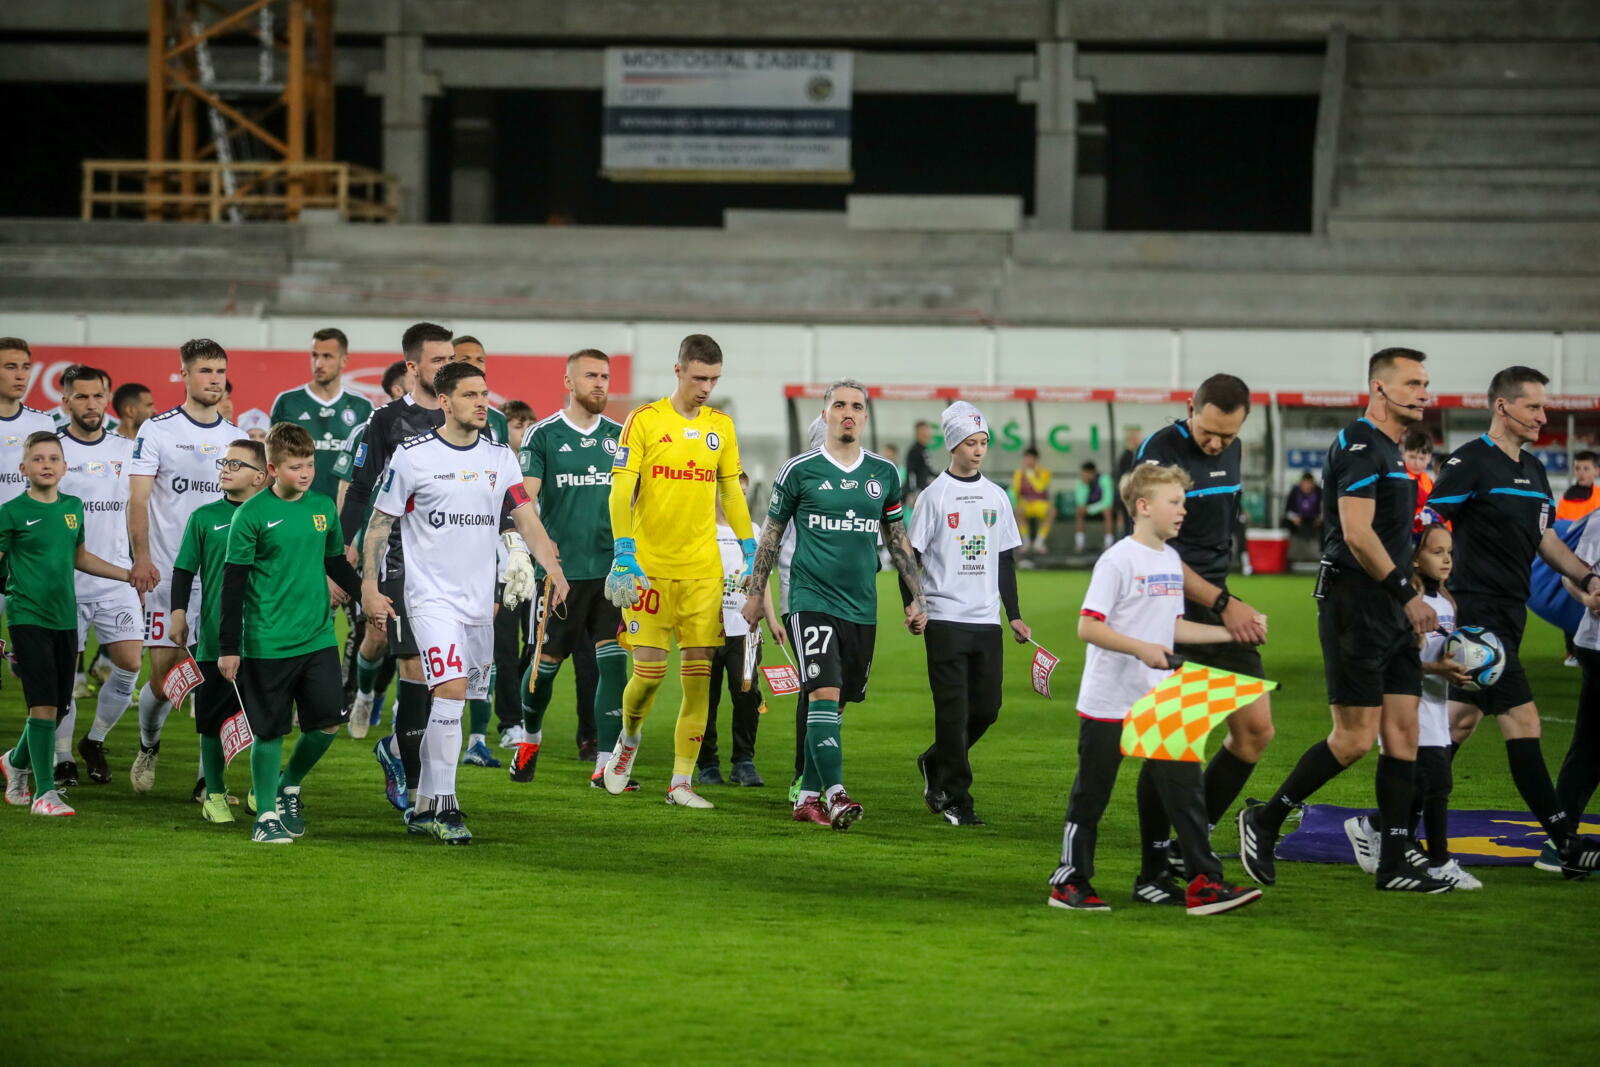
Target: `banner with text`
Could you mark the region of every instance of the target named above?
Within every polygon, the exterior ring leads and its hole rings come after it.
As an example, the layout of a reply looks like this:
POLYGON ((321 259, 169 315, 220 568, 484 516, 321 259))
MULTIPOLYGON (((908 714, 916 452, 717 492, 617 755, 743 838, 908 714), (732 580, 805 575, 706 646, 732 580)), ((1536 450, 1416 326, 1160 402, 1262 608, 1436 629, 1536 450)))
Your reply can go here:
POLYGON ((639 47, 606 49, 603 121, 603 167, 606 177, 626 181, 694 181, 851 182, 850 138, 853 55, 844 51, 668 48, 639 47))

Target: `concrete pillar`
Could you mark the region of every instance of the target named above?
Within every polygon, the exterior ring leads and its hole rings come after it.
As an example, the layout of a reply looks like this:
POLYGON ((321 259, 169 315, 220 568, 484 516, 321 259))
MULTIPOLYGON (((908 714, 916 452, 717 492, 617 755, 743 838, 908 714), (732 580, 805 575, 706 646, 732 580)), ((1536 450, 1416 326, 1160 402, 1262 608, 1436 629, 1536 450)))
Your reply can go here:
POLYGON ((494 222, 494 151, 493 94, 483 90, 456 90, 451 97, 451 222, 487 224, 494 222))
POLYGON ((1020 83, 1019 99, 1036 104, 1035 225, 1041 229, 1070 230, 1075 228, 1077 149, 1077 106, 1080 101, 1093 99, 1093 82, 1076 76, 1076 46, 1074 41, 1046 41, 1038 43, 1036 77, 1020 83))
POLYGON ((368 74, 366 92, 383 98, 383 169, 400 180, 400 222, 425 222, 428 216, 427 189, 427 98, 440 95, 440 78, 423 70, 423 42, 420 36, 396 34, 384 37, 384 69, 368 74))

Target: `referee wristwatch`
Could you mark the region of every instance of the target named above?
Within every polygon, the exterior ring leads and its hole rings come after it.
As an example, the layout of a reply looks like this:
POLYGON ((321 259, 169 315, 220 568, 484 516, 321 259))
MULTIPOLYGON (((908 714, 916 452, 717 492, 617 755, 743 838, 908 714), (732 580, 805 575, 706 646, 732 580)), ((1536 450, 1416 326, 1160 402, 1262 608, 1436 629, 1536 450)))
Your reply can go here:
POLYGON ((1224 589, 1214 601, 1211 606, 1211 610, 1220 617, 1221 615, 1233 598, 1230 592, 1224 589))

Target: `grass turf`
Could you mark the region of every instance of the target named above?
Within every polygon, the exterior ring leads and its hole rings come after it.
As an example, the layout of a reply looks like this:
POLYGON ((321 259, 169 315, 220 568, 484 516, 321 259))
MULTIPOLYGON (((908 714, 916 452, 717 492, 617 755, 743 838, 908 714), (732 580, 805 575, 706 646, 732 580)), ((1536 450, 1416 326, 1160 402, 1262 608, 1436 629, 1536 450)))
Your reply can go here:
MULTIPOLYGON (((406 1060, 585 1062, 787 1061, 1004 1063, 1055 1057, 1176 1056, 1213 1062, 1328 1061, 1357 1055, 1405 1064, 1487 1053, 1522 1063, 1593 1044, 1593 1014, 1571 1000, 1590 980, 1600 888, 1523 868, 1488 868, 1485 891, 1433 897, 1378 894, 1354 867, 1280 864, 1278 886, 1245 912, 1203 921, 1127 902, 1137 859, 1130 762, 1101 830, 1099 887, 1117 909, 1110 915, 1067 914, 1044 906, 1075 759, 1074 695, 1083 653, 1073 631, 1086 574, 1024 573, 1021 598, 1038 637, 1062 657, 1052 702, 1030 692, 1026 648, 1010 647, 1003 717, 975 751, 976 797, 987 828, 958 831, 925 812, 913 759, 932 735, 922 649, 897 625, 887 578, 871 700, 846 712, 846 777, 868 815, 847 835, 789 822, 784 794, 792 753, 792 703, 773 700, 757 753, 767 789, 706 788, 714 813, 664 807, 677 687, 663 686, 640 753, 641 792, 616 798, 592 790, 571 749, 570 674, 561 677, 536 782, 514 786, 504 772, 462 766, 460 792, 477 840, 453 850, 404 835, 366 743, 342 737, 306 782, 307 835, 289 848, 251 846, 248 821, 213 827, 189 801, 197 743, 185 716, 169 721, 155 792, 137 797, 126 782, 138 724, 132 710, 109 739, 116 781, 72 790, 79 817, 54 821, 0 809, 0 848, 12 883, 0 911, 0 1043, 6 1063, 265 1063, 406 1060)), ((1274 619, 1267 673, 1285 684, 1274 703, 1279 736, 1246 793, 1267 793, 1328 726, 1307 580, 1256 577, 1235 590, 1274 619)), ((1579 675, 1561 668, 1559 638, 1536 622, 1524 651, 1547 719, 1545 753, 1553 767, 1566 748, 1579 675)), ((1492 724, 1459 755, 1456 807, 1519 807, 1492 724)), ((1323 790, 1327 803, 1370 804, 1369 761, 1323 790)), ((6 739, 21 731, 20 685, 8 678, 0 705, 6 739)), ((229 782, 243 796, 249 766, 237 761, 229 782)), ((1222 827, 1218 850, 1236 846, 1232 827, 1222 827)))

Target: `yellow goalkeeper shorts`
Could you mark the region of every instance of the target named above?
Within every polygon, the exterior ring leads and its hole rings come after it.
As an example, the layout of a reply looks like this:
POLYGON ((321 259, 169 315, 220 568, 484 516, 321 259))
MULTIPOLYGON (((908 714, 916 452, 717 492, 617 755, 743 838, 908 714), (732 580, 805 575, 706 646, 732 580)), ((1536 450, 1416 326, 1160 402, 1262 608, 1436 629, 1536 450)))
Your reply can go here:
POLYGON ((651 578, 651 588, 622 613, 630 645, 668 650, 675 635, 679 647, 720 647, 724 642, 722 616, 723 579, 719 578, 676 580, 651 578))
POLYGON ((1021 516, 1026 521, 1041 521, 1051 517, 1052 511, 1050 502, 1046 500, 1024 500, 1020 505, 1021 516))

